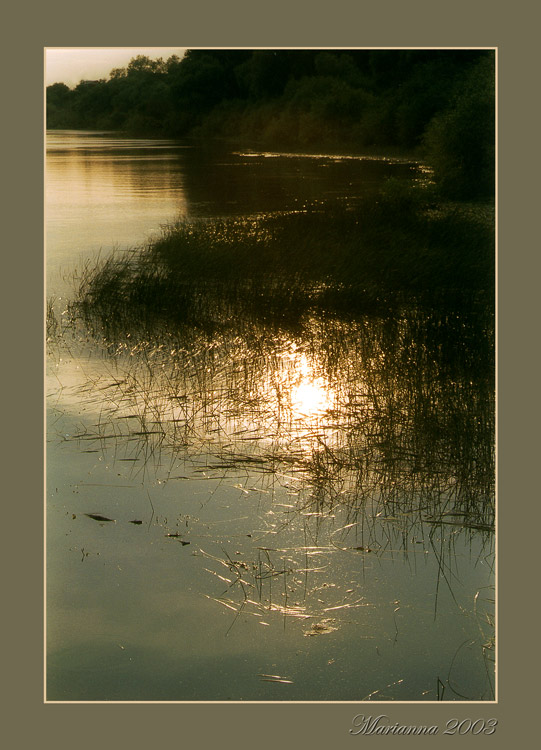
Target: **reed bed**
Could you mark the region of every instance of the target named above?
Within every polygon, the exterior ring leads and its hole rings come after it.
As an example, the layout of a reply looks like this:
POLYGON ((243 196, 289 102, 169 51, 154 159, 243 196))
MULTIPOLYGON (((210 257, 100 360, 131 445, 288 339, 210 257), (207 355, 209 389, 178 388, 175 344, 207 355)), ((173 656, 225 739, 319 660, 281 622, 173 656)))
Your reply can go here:
MULTIPOLYGON (((332 569, 348 557, 357 570, 369 570, 373 562, 402 556, 415 565, 420 551, 436 560, 434 616, 445 589, 467 617, 474 617, 479 631, 477 646, 486 668, 488 698, 493 698, 494 627, 492 610, 484 592, 468 610, 459 601, 455 549, 470 545, 481 565, 493 557, 495 516, 494 470, 494 351, 492 311, 478 295, 462 295, 461 304, 436 306, 414 298, 383 311, 342 315, 335 311, 305 310, 299 321, 267 320, 245 313, 224 325, 195 326, 142 316, 138 307, 124 306, 119 317, 106 315, 88 299, 73 305, 51 330, 51 348, 88 353, 89 360, 102 359, 96 373, 78 388, 77 398, 100 407, 96 426, 72 437, 85 449, 104 450, 140 481, 159 474, 161 482, 203 482, 237 488, 239 508, 247 497, 258 496, 262 509, 273 511, 273 523, 234 548, 194 536, 190 548, 209 574, 209 585, 204 595, 230 614, 227 634, 247 617, 268 624, 278 617, 308 639, 325 638, 355 620, 355 613, 374 604, 353 591, 332 587, 332 569), (296 397, 305 385, 322 398, 311 403, 296 397)), ((450 665, 448 675, 440 674, 439 695, 466 695, 455 663, 450 665)))
POLYGON ((414 308, 386 318, 372 316, 356 321, 311 316, 296 334, 245 320, 242 332, 234 336, 190 330, 158 331, 152 341, 144 324, 138 337, 131 333, 122 340, 112 339, 109 320, 97 340, 115 364, 110 376, 86 386, 90 398, 100 400, 103 418, 94 438, 126 440, 140 444, 140 455, 177 454, 208 455, 207 467, 217 472, 236 472, 240 469, 265 476, 293 475, 302 487, 307 504, 298 508, 312 513, 346 507, 352 516, 370 507, 372 515, 417 517, 430 526, 450 523, 483 533, 494 527, 494 390, 491 316, 476 309, 451 312, 414 308), (295 403, 295 394, 305 386, 324 400, 318 405, 295 403))
MULTIPOLYGON (((77 441, 81 451, 101 453, 131 480, 166 483, 175 503, 174 488, 187 481, 209 492, 207 503, 238 493, 238 508, 258 506, 253 527, 234 533, 235 545, 210 527, 207 535, 195 522, 185 540, 169 527, 166 536, 199 558, 210 583, 202 593, 231 615, 227 633, 247 615, 266 625, 278 617, 308 639, 331 637, 373 603, 362 597, 362 589, 336 585, 341 567, 362 575, 376 565, 400 557, 414 568, 429 554, 435 574, 434 616, 445 592, 478 627, 478 639, 492 699, 494 628, 492 590, 481 591, 470 605, 461 598, 458 559, 469 546, 474 564, 492 564, 495 522, 494 235, 492 206, 441 205, 427 186, 406 189, 391 180, 383 191, 350 205, 318 205, 302 211, 173 224, 156 242, 79 269, 72 301, 60 309, 49 299, 46 315, 51 370, 50 403, 74 403, 98 416, 64 439, 77 441), (80 377, 72 387, 62 383, 60 361, 77 361, 80 377)), ((462 690, 452 663, 447 674, 438 675, 437 698, 462 690)), ((260 674, 262 680, 288 682, 285 676, 260 674)), ((400 616, 390 615, 393 622, 398 636, 400 616)), ((178 519, 186 496, 179 492, 178 519)), ((159 523, 149 494, 153 523, 159 523)))
POLYGON ((212 335, 222 331, 235 331, 246 320, 256 320, 264 324, 300 328, 304 317, 316 314, 337 314, 344 317, 373 313, 388 314, 413 297, 441 305, 472 296, 482 296, 491 307, 494 287, 494 235, 490 205, 471 211, 455 205, 436 205, 428 188, 406 188, 391 180, 380 194, 367 196, 352 207, 332 203, 299 211, 238 218, 178 222, 164 229, 162 237, 142 249, 114 256, 81 274, 77 304, 80 313, 88 318, 96 315, 125 331, 135 317, 138 326, 198 328, 212 335))

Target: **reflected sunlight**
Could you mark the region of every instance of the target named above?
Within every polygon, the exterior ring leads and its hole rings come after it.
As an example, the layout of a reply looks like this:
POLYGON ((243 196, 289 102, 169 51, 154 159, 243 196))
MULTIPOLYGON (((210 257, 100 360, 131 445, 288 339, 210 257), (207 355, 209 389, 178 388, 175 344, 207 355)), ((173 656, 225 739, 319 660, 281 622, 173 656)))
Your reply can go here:
POLYGON ((294 387, 291 392, 291 403, 293 416, 315 416, 324 412, 330 408, 330 400, 328 394, 322 385, 316 380, 312 382, 303 380, 299 385, 294 387))
POLYGON ((331 391, 321 377, 317 377, 311 364, 305 354, 298 354, 293 350, 287 357, 292 360, 292 368, 295 379, 290 391, 291 417, 296 420, 303 418, 312 418, 320 416, 332 407, 331 391))

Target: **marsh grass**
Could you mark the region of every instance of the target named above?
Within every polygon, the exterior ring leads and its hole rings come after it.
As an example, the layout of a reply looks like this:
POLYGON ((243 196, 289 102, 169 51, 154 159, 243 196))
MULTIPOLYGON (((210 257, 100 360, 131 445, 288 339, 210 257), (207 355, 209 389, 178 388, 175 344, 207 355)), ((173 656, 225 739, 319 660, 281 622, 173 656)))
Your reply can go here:
MULTIPOLYGON (((434 617, 439 616, 440 602, 450 597, 462 615, 478 625, 478 636, 441 675, 440 698, 484 699, 493 697, 494 645, 491 606, 479 598, 470 610, 464 602, 455 551, 472 546, 473 564, 485 565, 494 552, 494 428, 491 319, 475 308, 471 310, 404 309, 385 317, 373 315, 345 321, 335 316, 305 318, 302 330, 281 329, 244 320, 235 336, 181 327, 176 331, 157 329, 153 337, 146 321, 138 331, 134 320, 127 335, 112 339, 110 327, 96 327, 97 338, 90 337, 80 318, 73 329, 66 315, 58 326, 70 353, 77 352, 77 338, 86 352, 91 345, 103 359, 97 375, 79 387, 78 395, 100 410, 97 424, 69 438, 118 462, 131 479, 172 484, 186 480, 236 488, 239 508, 250 497, 258 498, 261 516, 271 510, 273 523, 233 546, 193 529, 188 549, 200 559, 209 581, 201 593, 225 611, 224 637, 235 633, 247 619, 269 625, 276 621, 307 638, 332 638, 337 629, 350 628, 374 602, 362 597, 362 590, 334 584, 334 568, 346 565, 369 575, 372 564, 403 558, 408 565, 421 565, 425 554, 434 561, 434 617), (307 362, 309 375, 332 394, 326 408, 314 414, 297 412, 291 395, 307 362), (470 695, 462 677, 462 658, 475 647, 486 674, 486 695, 470 695)), ((389 614, 388 644, 401 637, 400 621, 389 614)))
MULTIPOLYGON (((390 180, 384 191, 347 210, 338 206, 323 210, 179 224, 166 228, 160 240, 139 250, 113 256, 79 273, 77 295, 61 321, 67 340, 92 338, 125 373, 105 396, 120 405, 138 394, 132 409, 140 421, 139 436, 173 447, 208 443, 224 467, 248 463, 262 471, 276 471, 276 465, 308 478, 332 496, 337 487, 353 487, 364 496, 380 496, 387 509, 422 496, 445 498, 436 512, 424 514, 427 524, 451 520, 491 528, 485 516, 493 482, 493 392, 494 388, 493 235, 490 211, 435 205, 430 188, 408 188, 390 180), (303 352, 312 372, 334 396, 325 417, 296 427, 292 422, 290 400, 298 362, 290 352, 303 352)), ((60 333, 51 302, 48 311, 48 331, 53 338, 60 333)))
POLYGON ((136 316, 139 326, 191 326, 213 333, 237 328, 246 319, 298 328, 306 313, 337 313, 343 316, 391 310, 405 298, 418 297, 445 300, 453 295, 484 294, 490 303, 494 286, 494 241, 489 206, 468 211, 455 205, 439 205, 428 187, 406 187, 396 180, 389 180, 383 192, 360 199, 353 207, 335 204, 298 211, 251 217, 177 223, 164 229, 162 236, 144 249, 115 255, 81 274, 77 304, 80 313, 88 319, 95 315, 123 329, 136 316))
MULTIPOLYGON (((420 550, 436 559, 436 612, 441 587, 456 595, 454 544, 475 539, 484 559, 493 555, 494 509, 494 386, 493 235, 489 210, 479 215, 454 206, 434 206, 429 191, 406 191, 392 183, 384 193, 351 209, 335 207, 330 210, 180 224, 168 228, 156 243, 81 269, 76 297, 59 318, 48 305, 47 329, 51 350, 101 359, 101 365, 78 389, 78 395, 99 408, 98 423, 73 437, 88 449, 105 449, 140 479, 159 471, 163 482, 216 480, 237 486, 240 499, 255 492, 276 517, 272 533, 254 536, 244 551, 196 549, 223 590, 209 596, 232 613, 231 629, 243 614, 280 617, 306 628, 304 635, 325 637, 346 622, 351 609, 369 605, 357 595, 321 588, 335 559, 351 555, 362 568, 367 560, 415 555, 420 550), (303 382, 322 396, 319 407, 295 402, 295 393, 303 382)), ((472 614, 481 622, 479 638, 489 681, 493 648, 488 610, 472 614)), ((450 679, 438 683, 438 698, 453 690, 450 679)))
MULTIPOLYGON (((367 523, 366 509, 389 529, 420 522, 429 529, 450 526, 488 534, 494 527, 494 397, 492 315, 480 304, 462 310, 410 308, 382 317, 371 315, 355 321, 311 316, 296 334, 244 320, 236 336, 186 329, 157 331, 153 339, 145 322, 135 334, 137 321, 121 339, 112 339, 108 321, 99 342, 115 366, 109 375, 84 386, 90 397, 100 401, 102 414, 94 439, 126 440, 137 446, 142 465, 161 454, 207 456, 205 470, 224 474, 244 471, 270 479, 291 476, 300 489, 295 504, 298 513, 330 514, 338 507, 349 515, 344 523, 367 523), (294 405, 293 394, 304 376, 329 397, 322 409, 311 414, 294 405)), ((365 546, 380 549, 383 544, 368 536, 365 546)))

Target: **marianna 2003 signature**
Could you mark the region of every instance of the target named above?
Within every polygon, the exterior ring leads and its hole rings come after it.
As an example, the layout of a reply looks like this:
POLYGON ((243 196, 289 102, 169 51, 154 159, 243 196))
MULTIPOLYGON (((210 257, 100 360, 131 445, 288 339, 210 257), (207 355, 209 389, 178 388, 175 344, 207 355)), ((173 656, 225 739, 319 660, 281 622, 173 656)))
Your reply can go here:
MULTIPOLYGON (((422 734, 435 735, 440 733, 440 728, 436 725, 427 726, 419 725, 402 725, 398 723, 391 724, 388 716, 383 714, 375 717, 358 714, 353 718, 353 727, 348 732, 353 735, 381 735, 385 734, 412 735, 418 735, 422 734)), ((442 734, 475 735, 485 734, 490 735, 496 731, 498 720, 494 718, 473 720, 468 718, 460 720, 453 717, 447 721, 442 734)))

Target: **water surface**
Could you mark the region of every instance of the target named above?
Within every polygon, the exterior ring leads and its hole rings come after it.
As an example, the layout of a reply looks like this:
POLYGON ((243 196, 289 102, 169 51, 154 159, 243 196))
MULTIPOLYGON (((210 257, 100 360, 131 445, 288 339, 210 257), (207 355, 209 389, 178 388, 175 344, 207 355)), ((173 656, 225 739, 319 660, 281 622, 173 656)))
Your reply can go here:
POLYGON ((368 315, 346 320, 308 318, 297 331, 239 321, 237 332, 212 336, 187 329, 144 331, 135 319, 132 329, 97 336, 83 323, 61 315, 73 282, 60 269, 80 269, 82 260, 140 244, 179 216, 194 218, 311 209, 331 201, 353 202, 388 176, 418 180, 422 174, 416 165, 388 160, 205 150, 176 142, 123 139, 106 134, 50 133, 47 163, 47 237, 48 295, 62 298, 48 356, 47 527, 47 667, 49 700, 251 701, 490 700, 494 698, 493 390, 490 314, 473 306, 441 311, 401 305, 390 315, 368 315))

